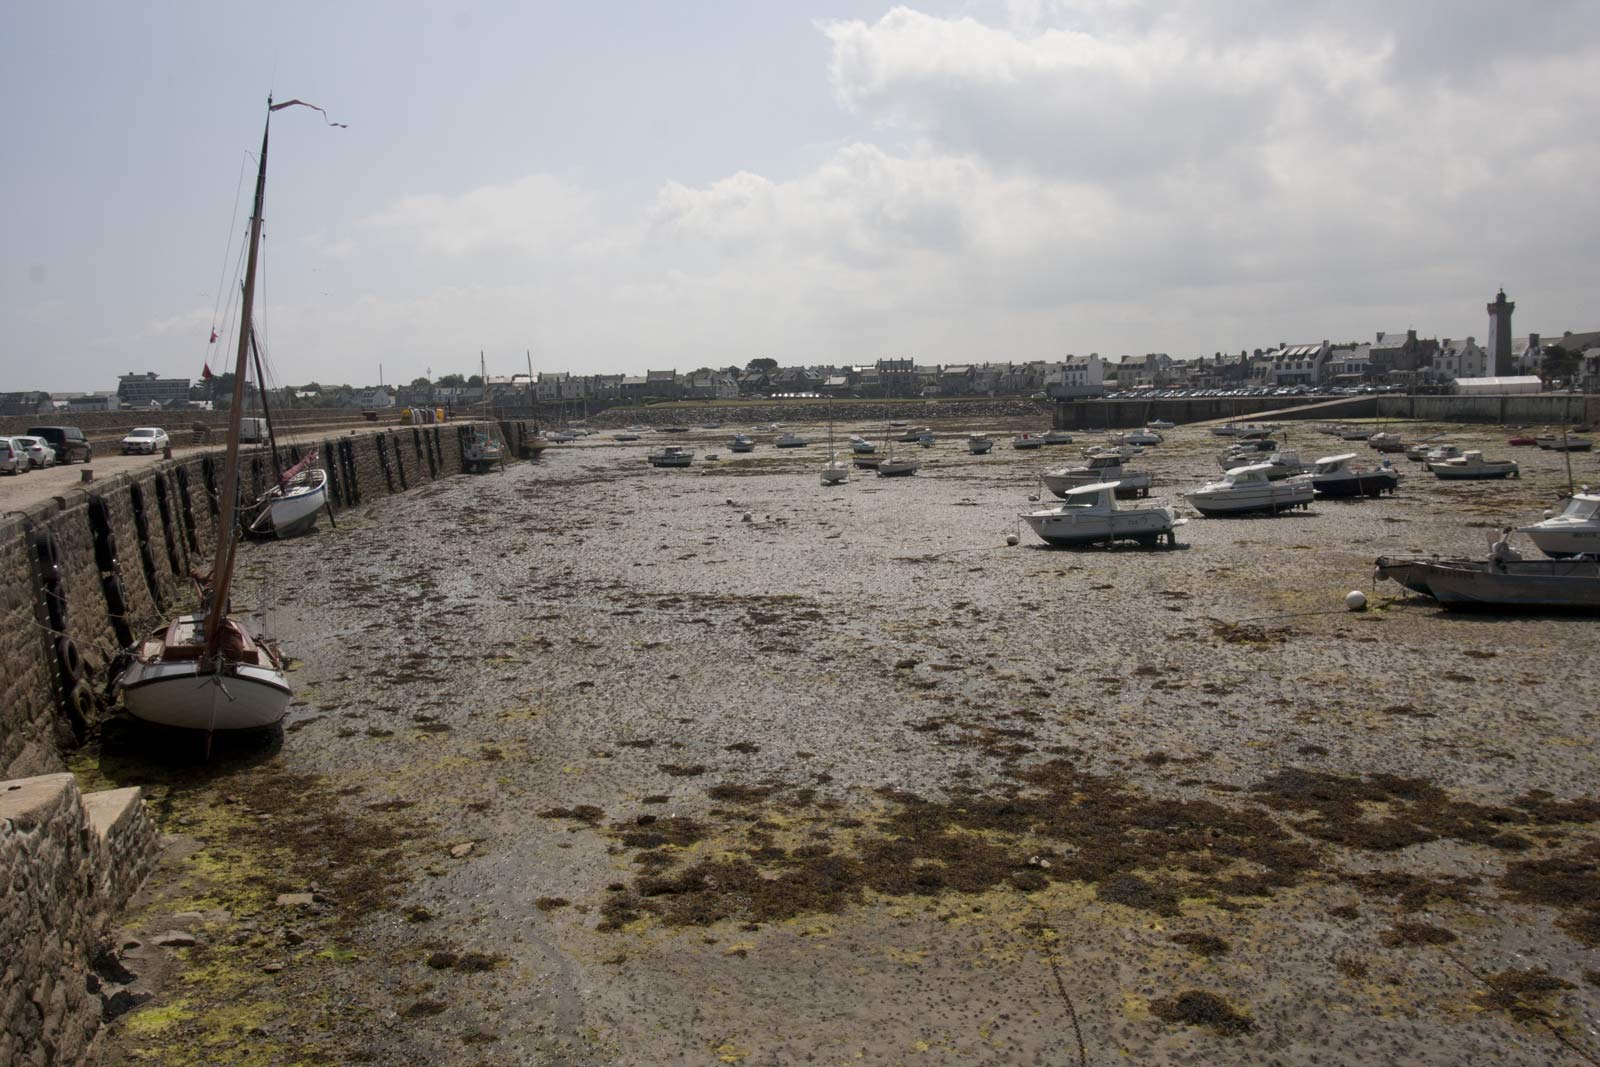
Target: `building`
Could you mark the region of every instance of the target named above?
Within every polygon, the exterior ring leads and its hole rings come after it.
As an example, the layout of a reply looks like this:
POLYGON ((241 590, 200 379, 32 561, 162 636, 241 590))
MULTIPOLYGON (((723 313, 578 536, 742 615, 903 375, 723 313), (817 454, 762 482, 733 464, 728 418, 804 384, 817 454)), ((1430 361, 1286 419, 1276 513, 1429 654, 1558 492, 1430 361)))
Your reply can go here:
POLYGON ((1536 393, 1542 391, 1544 383, 1536 376, 1522 376, 1496 376, 1457 379, 1455 383, 1457 392, 1461 394, 1509 394, 1536 393))
POLYGON ((358 389, 353 395, 353 406, 366 410, 383 409, 394 407, 396 402, 395 396, 389 387, 383 386, 358 389))
POLYGON ((119 376, 118 397, 123 405, 133 408, 139 408, 183 406, 189 398, 190 379, 159 379, 155 372, 147 372, 141 375, 132 373, 119 376))
POLYGON ((1046 387, 1046 392, 1056 399, 1102 396, 1105 392, 1106 364, 1096 352, 1084 357, 1071 356, 1062 364, 1056 378, 1046 387))
POLYGON ((9 416, 28 416, 52 412, 56 409, 49 392, 40 391, 0 393, 0 415, 9 416))
POLYGON ((1489 316, 1488 350, 1492 363, 1494 377, 1508 377, 1514 373, 1513 364, 1511 321, 1515 306, 1514 302, 1508 301, 1503 289, 1497 293, 1495 301, 1485 306, 1489 316))
POLYGON ((1455 380, 1465 378, 1479 378, 1487 376, 1489 367, 1487 350, 1476 344, 1474 337, 1469 337, 1460 342, 1447 338, 1441 342, 1438 351, 1434 353, 1432 365, 1435 377, 1442 380, 1455 380))

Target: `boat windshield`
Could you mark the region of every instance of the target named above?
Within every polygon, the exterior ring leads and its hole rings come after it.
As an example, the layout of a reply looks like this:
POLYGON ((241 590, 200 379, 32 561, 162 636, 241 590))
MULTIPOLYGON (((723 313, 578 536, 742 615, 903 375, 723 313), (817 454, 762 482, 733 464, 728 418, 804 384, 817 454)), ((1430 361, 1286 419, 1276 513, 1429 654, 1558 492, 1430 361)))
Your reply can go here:
POLYGON ((1595 518, 1600 512, 1600 499, 1583 499, 1579 497, 1573 497, 1568 500, 1565 508, 1560 514, 1560 518, 1578 521, 1586 521, 1595 518))
POLYGON ((1073 494, 1068 496, 1062 505, 1063 508, 1074 509, 1092 509, 1103 505, 1105 492, 1095 493, 1073 494))

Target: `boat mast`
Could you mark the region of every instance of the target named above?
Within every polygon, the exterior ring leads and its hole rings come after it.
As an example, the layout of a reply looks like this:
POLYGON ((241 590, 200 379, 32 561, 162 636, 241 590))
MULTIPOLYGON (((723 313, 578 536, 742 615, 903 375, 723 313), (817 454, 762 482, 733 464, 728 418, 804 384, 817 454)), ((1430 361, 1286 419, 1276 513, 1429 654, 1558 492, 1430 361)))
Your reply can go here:
POLYGON ((253 303, 262 219, 272 100, 269 96, 253 204, 241 313, 241 321, 229 421, 216 556, 213 564, 210 599, 206 606, 204 659, 214 658, 219 648, 223 622, 226 618, 237 539, 236 499, 239 486, 238 467, 242 412, 244 402, 249 348, 252 332, 253 303))
POLYGON ((259 391, 261 395, 263 411, 267 426, 272 463, 277 485, 281 487, 284 483, 283 471, 279 454, 273 423, 267 398, 268 392, 259 350, 259 345, 253 325, 250 330, 251 344, 259 391))

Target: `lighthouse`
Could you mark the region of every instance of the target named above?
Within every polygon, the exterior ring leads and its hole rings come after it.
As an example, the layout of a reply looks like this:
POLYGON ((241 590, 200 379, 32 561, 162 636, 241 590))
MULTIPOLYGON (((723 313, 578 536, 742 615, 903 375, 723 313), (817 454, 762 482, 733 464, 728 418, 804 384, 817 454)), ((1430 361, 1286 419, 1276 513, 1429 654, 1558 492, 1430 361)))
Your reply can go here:
POLYGON ((1492 376, 1507 377, 1515 373, 1512 362, 1512 347, 1511 318, 1516 304, 1508 300, 1502 288, 1493 302, 1486 306, 1489 316, 1488 350, 1492 363, 1492 376))

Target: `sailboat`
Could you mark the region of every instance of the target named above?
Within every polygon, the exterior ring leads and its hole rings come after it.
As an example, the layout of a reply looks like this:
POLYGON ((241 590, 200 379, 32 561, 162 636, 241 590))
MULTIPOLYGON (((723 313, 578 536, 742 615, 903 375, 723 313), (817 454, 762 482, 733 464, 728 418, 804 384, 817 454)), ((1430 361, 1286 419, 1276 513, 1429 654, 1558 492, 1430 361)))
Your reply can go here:
POLYGON ((894 455, 893 443, 890 434, 886 432, 885 439, 887 454, 877 465, 876 470, 879 477, 906 477, 914 475, 921 465, 914 459, 896 459, 894 455))
POLYGON ((828 429, 828 459, 820 471, 820 481, 822 485, 835 485, 847 481, 849 477, 850 465, 841 459, 834 447, 834 425, 832 403, 830 402, 828 410, 829 414, 828 429))
POLYGON ((230 593, 239 539, 237 497, 240 484, 240 441, 262 220, 271 114, 296 105, 322 110, 297 99, 275 105, 269 98, 253 204, 228 431, 215 561, 209 574, 195 576, 202 593, 203 609, 177 617, 140 640, 114 682, 130 715, 150 723, 208 731, 253 729, 271 726, 283 719, 292 695, 281 654, 273 642, 230 616, 230 593))
MULTIPOLYGON (((504 465, 504 448, 490 430, 474 428, 468 430, 462 446, 462 461, 468 471, 485 472, 494 467, 504 465)), ((483 420, 492 427, 489 409, 490 386, 482 353, 480 350, 480 377, 483 393, 483 420)))
POLYGON ((271 413, 258 340, 252 325, 250 336, 259 393, 266 422, 275 481, 273 486, 242 512, 241 523, 247 535, 254 537, 283 539, 306 533, 315 527, 319 512, 328 505, 326 469, 315 467, 318 453, 314 450, 286 471, 282 467, 271 413))

